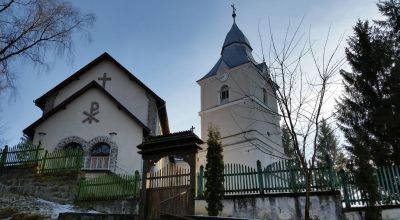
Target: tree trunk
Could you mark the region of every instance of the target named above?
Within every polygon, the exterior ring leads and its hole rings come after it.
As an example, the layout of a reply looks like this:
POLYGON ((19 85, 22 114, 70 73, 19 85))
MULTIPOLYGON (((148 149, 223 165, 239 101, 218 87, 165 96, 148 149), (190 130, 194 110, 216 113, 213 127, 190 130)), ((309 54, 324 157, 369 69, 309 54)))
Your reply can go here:
POLYGON ((305 206, 304 215, 305 213, 304 219, 306 220, 310 220, 310 212, 309 214, 310 208, 310 201, 311 183, 311 170, 306 169, 305 173, 306 175, 306 191, 305 206))

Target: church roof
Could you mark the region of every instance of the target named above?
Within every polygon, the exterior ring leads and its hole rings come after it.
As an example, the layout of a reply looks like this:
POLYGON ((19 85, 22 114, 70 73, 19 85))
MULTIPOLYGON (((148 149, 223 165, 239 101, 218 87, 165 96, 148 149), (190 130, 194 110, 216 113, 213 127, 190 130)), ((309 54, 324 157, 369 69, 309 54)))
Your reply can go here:
POLYGON ((108 97, 111 101, 117 105, 119 109, 123 111, 131 118, 142 127, 145 133, 149 133, 150 129, 144 124, 134 115, 127 109, 116 99, 100 85, 95 81, 92 81, 84 87, 75 93, 58 105, 45 114, 40 118, 22 131, 25 134, 32 139, 33 139, 34 134, 35 132, 35 128, 47 119, 56 113, 61 109, 64 109, 67 105, 73 101, 81 95, 90 89, 94 88, 99 90, 108 97))
POLYGON ((234 22, 230 30, 226 36, 222 49, 220 58, 211 70, 203 77, 199 81, 210 77, 215 75, 220 69, 231 68, 250 62, 257 64, 252 55, 252 49, 250 44, 247 38, 234 22))
POLYGON ((226 36, 223 46, 223 49, 221 50, 224 50, 224 48, 234 43, 240 43, 245 44, 251 49, 252 49, 250 44, 247 38, 243 33, 238 27, 235 22, 234 22, 230 30, 226 36))
POLYGON ((43 110, 45 106, 46 100, 49 96, 63 88, 73 81, 79 79, 80 76, 99 63, 105 60, 108 60, 114 64, 122 70, 129 78, 131 80, 135 82, 148 92, 152 96, 156 99, 156 103, 158 108, 158 113, 160 118, 160 122, 163 133, 170 133, 169 127, 168 118, 166 110, 166 102, 155 93, 123 66, 110 55, 106 51, 104 53, 82 68, 60 83, 40 97, 34 101, 39 108, 43 110))
POLYGON ((162 151, 170 153, 177 149, 184 150, 192 150, 189 148, 201 149, 200 145, 205 143, 191 130, 182 131, 169 134, 165 135, 153 136, 147 136, 143 142, 143 143, 136 147, 140 149, 139 154, 146 154, 151 152, 162 151))

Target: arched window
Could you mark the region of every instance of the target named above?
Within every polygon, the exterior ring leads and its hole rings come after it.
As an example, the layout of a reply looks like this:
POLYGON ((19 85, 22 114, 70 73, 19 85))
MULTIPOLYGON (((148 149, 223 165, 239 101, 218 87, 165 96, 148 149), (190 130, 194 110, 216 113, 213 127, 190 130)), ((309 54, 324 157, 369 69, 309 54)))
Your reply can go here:
POLYGON ((100 143, 100 144, 95 145, 92 149, 90 153, 91 153, 91 156, 109 156, 110 154, 110 147, 109 145, 104 143, 100 143))
POLYGON ((227 85, 225 85, 221 87, 220 94, 220 103, 223 104, 228 102, 229 100, 229 89, 227 85))
POLYGON ((99 143, 92 148, 90 152, 89 169, 96 170, 109 170, 110 168, 110 157, 111 149, 109 145, 105 143, 99 143))
POLYGON ((265 88, 262 89, 263 93, 263 103, 266 104, 267 104, 267 92, 265 88))
POLYGON ((68 150, 73 150, 80 149, 82 150, 83 148, 81 144, 73 142, 72 142, 70 143, 69 143, 63 147, 63 149, 68 150))

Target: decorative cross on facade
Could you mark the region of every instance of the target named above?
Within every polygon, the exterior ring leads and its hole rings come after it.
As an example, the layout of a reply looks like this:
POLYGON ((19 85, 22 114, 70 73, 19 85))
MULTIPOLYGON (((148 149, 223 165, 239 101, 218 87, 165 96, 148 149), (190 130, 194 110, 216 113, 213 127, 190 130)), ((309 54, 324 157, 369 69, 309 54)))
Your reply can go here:
POLYGON ((191 126, 190 131, 192 131, 193 132, 195 128, 194 126, 191 126))
POLYGON ((102 85, 104 89, 106 85, 106 81, 111 81, 112 78, 111 77, 107 77, 107 73, 105 73, 104 72, 103 77, 99 77, 98 80, 102 81, 102 85))
POLYGON ((89 113, 85 111, 83 111, 83 114, 87 116, 87 118, 86 118, 81 122, 84 123, 89 122, 87 123, 91 124, 93 120, 94 121, 97 123, 100 121, 96 118, 95 117, 99 112, 99 104, 96 102, 92 102, 91 104, 90 111, 89 113))

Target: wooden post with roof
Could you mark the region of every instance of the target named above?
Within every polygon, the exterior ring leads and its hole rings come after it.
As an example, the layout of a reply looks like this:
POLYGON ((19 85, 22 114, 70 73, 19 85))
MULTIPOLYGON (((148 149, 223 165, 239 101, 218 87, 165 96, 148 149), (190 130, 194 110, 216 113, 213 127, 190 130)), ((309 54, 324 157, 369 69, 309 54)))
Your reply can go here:
POLYGON ((168 214, 193 215, 195 207, 196 179, 196 154, 201 149, 200 145, 204 143, 197 135, 193 133, 193 128, 192 130, 157 136, 151 136, 145 139, 143 143, 136 147, 140 149, 139 153, 142 155, 143 162, 142 185, 141 200, 139 213, 141 219, 159 218, 160 214, 168 214), (190 167, 190 172, 185 173, 184 169, 178 168, 169 169, 165 171, 160 170, 157 173, 149 174, 152 167, 162 158, 171 156, 183 159, 190 167), (171 180, 171 178, 185 178, 186 184, 169 185, 166 187, 165 183, 167 178, 169 183, 181 183, 182 179, 178 180, 171 180), (159 182, 155 185, 147 182, 155 179, 159 182), (168 210, 162 210, 161 203, 167 207, 169 207, 168 210), (165 185, 159 185, 160 181, 165 185), (164 203, 174 203, 170 205, 164 203), (177 207, 173 210, 171 207, 177 207))

